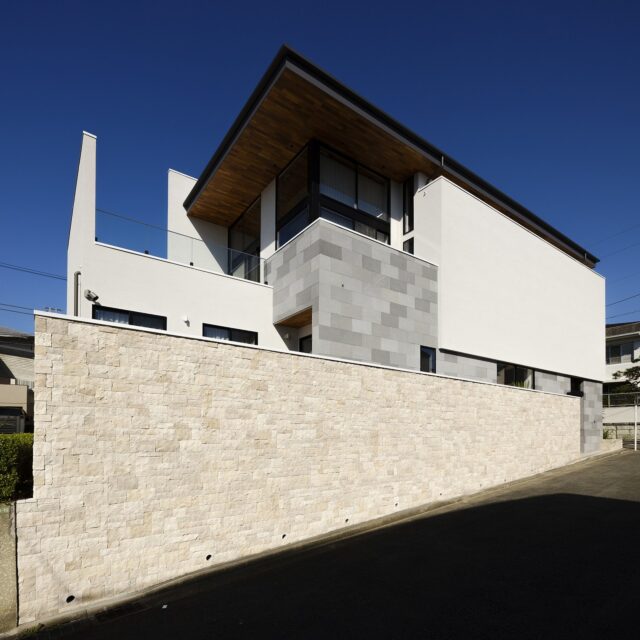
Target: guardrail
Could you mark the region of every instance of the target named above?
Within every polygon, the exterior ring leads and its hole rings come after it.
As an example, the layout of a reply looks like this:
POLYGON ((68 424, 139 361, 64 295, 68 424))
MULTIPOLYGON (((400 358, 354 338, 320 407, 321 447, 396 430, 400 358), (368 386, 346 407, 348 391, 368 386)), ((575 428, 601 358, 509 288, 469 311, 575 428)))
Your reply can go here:
POLYGON ((236 250, 225 246, 203 241, 202 239, 171 231, 165 228, 101 209, 96 209, 96 232, 95 241, 152 256, 237 277, 255 282, 261 282, 262 263, 265 261, 257 255, 236 250))
POLYGON ((604 429, 615 430, 616 439, 619 437, 620 432, 625 432, 623 435, 625 448, 631 448, 637 451, 638 445, 638 420, 640 400, 640 392, 623 393, 603 394, 604 429), (632 437, 632 448, 629 441, 630 437, 632 437))
POLYGON ((619 393, 603 394, 603 407, 607 408, 614 407, 631 407, 636 405, 640 405, 640 392, 631 392, 627 393, 619 393))

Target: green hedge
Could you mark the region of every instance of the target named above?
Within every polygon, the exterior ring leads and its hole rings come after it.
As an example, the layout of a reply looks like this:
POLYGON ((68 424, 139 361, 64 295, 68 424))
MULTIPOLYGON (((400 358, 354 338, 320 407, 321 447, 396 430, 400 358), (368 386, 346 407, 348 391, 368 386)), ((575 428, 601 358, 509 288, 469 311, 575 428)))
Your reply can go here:
POLYGON ((33 456, 33 434, 0 434, 0 502, 5 501, 31 497, 33 482, 32 464, 33 456))

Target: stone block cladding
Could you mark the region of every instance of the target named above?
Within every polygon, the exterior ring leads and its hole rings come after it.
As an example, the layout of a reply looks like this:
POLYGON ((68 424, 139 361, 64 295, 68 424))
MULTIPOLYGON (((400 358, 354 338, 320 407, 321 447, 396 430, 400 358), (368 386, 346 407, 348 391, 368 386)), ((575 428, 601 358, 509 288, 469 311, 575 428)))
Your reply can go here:
POLYGON ((540 371, 535 371, 535 388, 537 389, 554 393, 565 394, 569 393, 571 389, 571 377, 540 371))
POLYGON ((591 453, 599 451, 601 447, 603 414, 602 393, 602 383, 590 381, 585 381, 581 384, 583 393, 581 421, 582 419, 581 440, 581 445, 583 453, 591 453))
POLYGON ((450 352, 440 351, 436 357, 436 372, 446 375, 494 383, 497 381, 497 365, 496 361, 488 360, 450 352))
POLYGON ((312 329, 313 353, 322 355, 411 369, 420 369, 420 346, 437 347, 437 267, 412 256, 323 220, 319 219, 269 259, 266 266, 267 281, 274 287, 274 323, 279 322, 307 308, 312 308, 312 329))
POLYGON ((17 522, 20 623, 28 623, 106 598, 134 592, 181 575, 435 501, 448 499, 566 464, 580 457, 580 401, 576 398, 319 358, 60 317, 36 316, 34 499, 17 502, 17 522))

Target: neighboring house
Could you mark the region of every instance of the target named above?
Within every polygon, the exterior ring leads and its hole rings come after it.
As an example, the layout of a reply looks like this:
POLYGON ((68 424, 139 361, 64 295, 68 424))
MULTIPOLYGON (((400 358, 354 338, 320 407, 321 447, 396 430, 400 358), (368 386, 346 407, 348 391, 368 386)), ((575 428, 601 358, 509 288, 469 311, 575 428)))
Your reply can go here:
POLYGON ((634 404, 640 400, 639 394, 631 392, 624 379, 616 379, 612 376, 617 372, 622 372, 632 366, 634 362, 640 360, 640 322, 608 324, 606 328, 606 364, 603 401, 604 409, 604 425, 618 427, 618 435, 631 435, 631 430, 620 429, 620 427, 633 425, 635 417, 634 404))
POLYGON ((34 362, 34 339, 32 335, 24 333, 5 327, 0 327, 0 433, 7 433, 32 431, 33 405, 34 362))
POLYGON ((282 48, 198 180, 169 170, 167 229, 162 231, 96 208, 96 137, 84 133, 68 248, 68 313, 88 318, 397 367, 554 392, 583 394, 583 449, 597 449, 601 427, 602 345, 604 334, 604 279, 593 270, 598 258, 522 206, 292 51, 282 48))

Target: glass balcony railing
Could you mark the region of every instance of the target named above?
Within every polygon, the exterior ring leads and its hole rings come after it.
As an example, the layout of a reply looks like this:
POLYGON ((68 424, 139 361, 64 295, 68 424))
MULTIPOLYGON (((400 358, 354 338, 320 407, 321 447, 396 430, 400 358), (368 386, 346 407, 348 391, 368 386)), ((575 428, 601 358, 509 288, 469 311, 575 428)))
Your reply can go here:
POLYGON ((191 266, 209 270, 260 283, 263 259, 257 255, 243 252, 224 246, 206 242, 201 239, 174 232, 167 229, 104 210, 96 209, 96 232, 95 241, 191 266))

